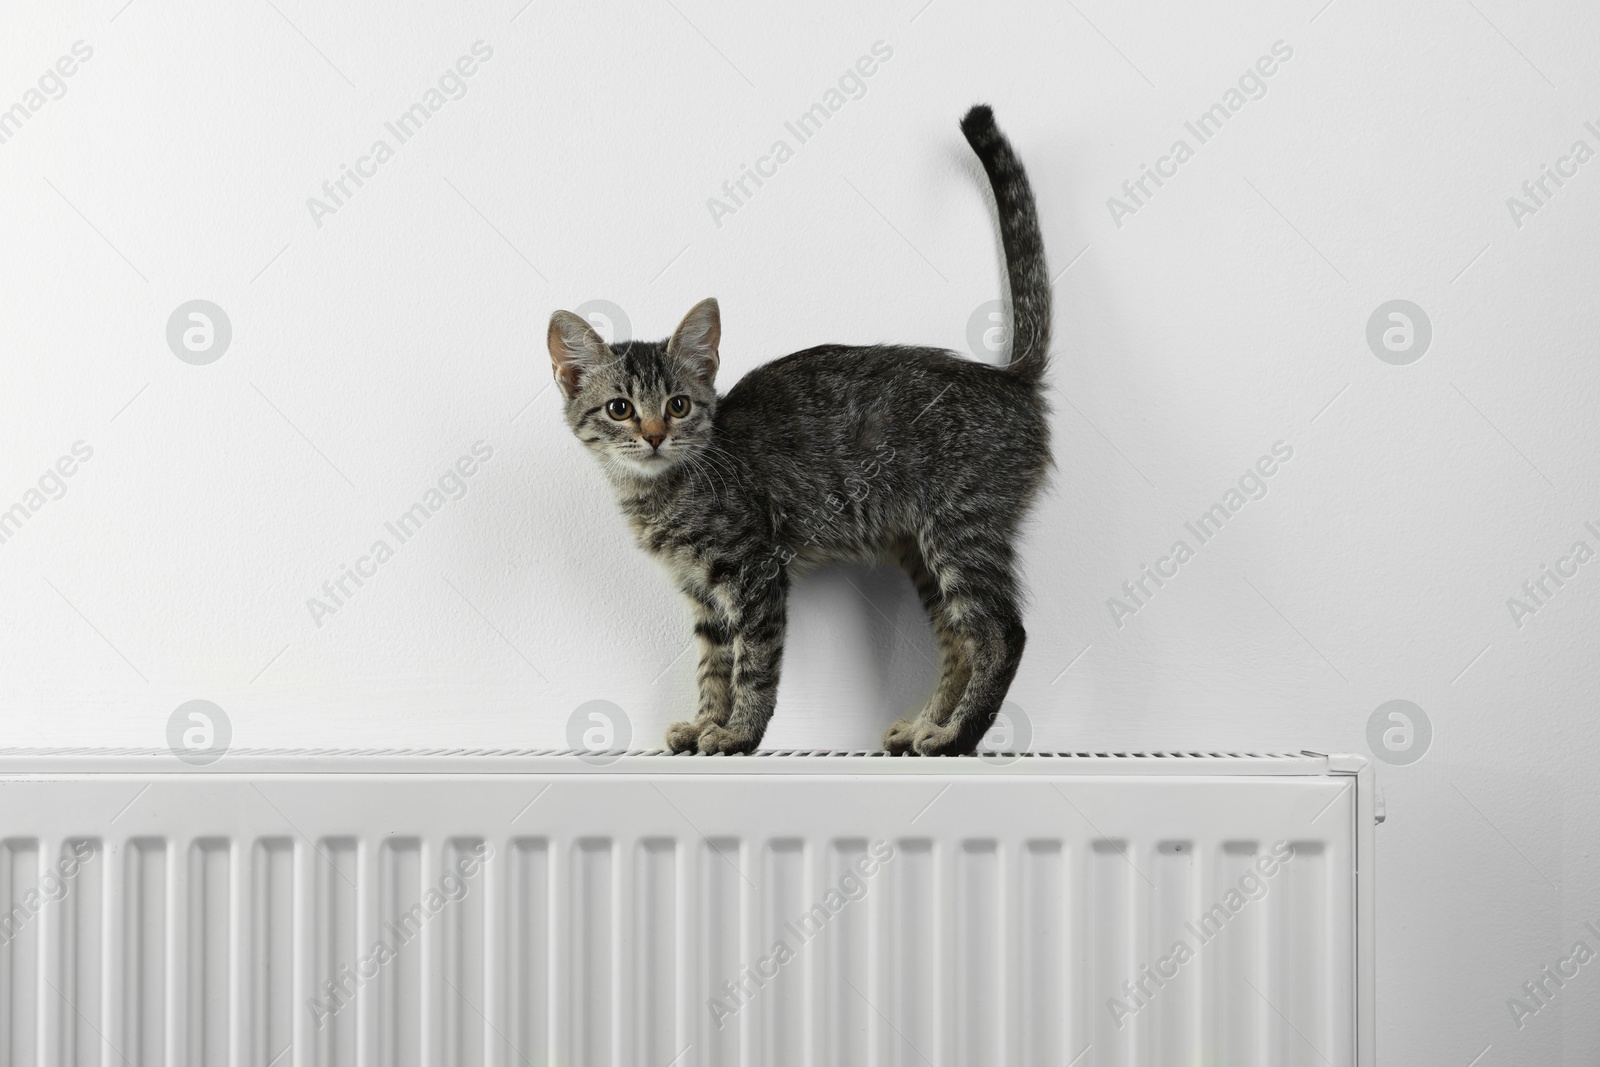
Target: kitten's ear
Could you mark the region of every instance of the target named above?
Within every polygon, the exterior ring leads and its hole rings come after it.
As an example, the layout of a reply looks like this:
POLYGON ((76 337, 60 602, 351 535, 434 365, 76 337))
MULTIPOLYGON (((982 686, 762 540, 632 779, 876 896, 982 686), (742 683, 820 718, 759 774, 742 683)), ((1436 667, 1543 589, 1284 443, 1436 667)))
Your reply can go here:
POLYGON ((551 317, 547 338, 554 374, 569 399, 577 395, 583 375, 598 365, 608 357, 608 350, 604 342, 588 323, 576 314, 559 309, 551 317))
POLYGON ((667 352, 706 385, 712 384, 719 365, 720 323, 720 311, 716 298, 706 298, 690 310, 669 340, 667 352))

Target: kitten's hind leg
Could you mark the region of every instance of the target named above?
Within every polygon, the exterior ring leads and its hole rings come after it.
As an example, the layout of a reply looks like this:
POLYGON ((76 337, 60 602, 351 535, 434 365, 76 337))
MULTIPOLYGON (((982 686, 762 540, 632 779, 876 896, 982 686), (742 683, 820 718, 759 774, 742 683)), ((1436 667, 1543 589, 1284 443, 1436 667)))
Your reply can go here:
POLYGON ((971 672, 961 637, 950 620, 939 585, 914 541, 909 541, 898 548, 897 559, 912 581, 929 616, 939 654, 938 677, 928 701, 914 717, 900 720, 891 725, 884 737, 884 747, 890 754, 899 755, 910 751, 919 727, 925 723, 943 724, 948 721, 966 688, 971 672))
POLYGON ((697 751, 701 734, 709 727, 726 725, 732 710, 731 679, 733 664, 733 631, 725 613, 712 600, 690 593, 695 615, 694 633, 699 649, 699 663, 697 673, 698 706, 695 720, 674 722, 666 729, 666 746, 672 753, 697 751))
POLYGON ((1010 544, 1001 537, 987 531, 952 540, 948 548, 925 550, 925 559, 938 581, 950 626, 956 633, 970 674, 947 721, 918 723, 911 742, 911 750, 920 755, 959 755, 973 752, 998 713, 1021 660, 1026 638, 1019 607, 1010 544))
POLYGON ((774 711, 786 626, 787 573, 781 570, 774 576, 739 580, 732 593, 732 652, 731 695, 732 709, 725 724, 707 724, 698 736, 698 751, 703 754, 731 754, 752 752, 758 747, 774 711))

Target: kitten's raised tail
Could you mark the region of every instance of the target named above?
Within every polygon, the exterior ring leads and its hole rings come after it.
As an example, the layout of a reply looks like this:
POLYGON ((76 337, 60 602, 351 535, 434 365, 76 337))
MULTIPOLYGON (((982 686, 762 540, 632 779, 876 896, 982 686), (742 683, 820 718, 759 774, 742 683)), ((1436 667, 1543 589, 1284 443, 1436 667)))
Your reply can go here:
POLYGON ((1035 382, 1041 381, 1047 368, 1051 326, 1051 290, 1033 194, 1024 169, 1004 134, 998 129, 990 106, 980 104, 971 108, 960 122, 961 130, 986 171, 996 199, 1000 229, 1012 299, 1012 356, 1007 368, 1020 377, 1035 382))

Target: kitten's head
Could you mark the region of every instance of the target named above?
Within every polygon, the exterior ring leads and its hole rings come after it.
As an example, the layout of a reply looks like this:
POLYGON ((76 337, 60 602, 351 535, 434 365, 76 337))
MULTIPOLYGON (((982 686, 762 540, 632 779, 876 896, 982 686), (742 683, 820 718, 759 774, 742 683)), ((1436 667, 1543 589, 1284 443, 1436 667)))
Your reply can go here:
POLYGON ((659 476, 709 445, 717 398, 713 381, 719 364, 720 316, 716 300, 709 298, 694 306, 668 341, 628 342, 609 347, 584 319, 568 311, 555 311, 549 324, 548 343, 555 379, 563 394, 567 421, 580 441, 609 467, 646 480, 659 476))

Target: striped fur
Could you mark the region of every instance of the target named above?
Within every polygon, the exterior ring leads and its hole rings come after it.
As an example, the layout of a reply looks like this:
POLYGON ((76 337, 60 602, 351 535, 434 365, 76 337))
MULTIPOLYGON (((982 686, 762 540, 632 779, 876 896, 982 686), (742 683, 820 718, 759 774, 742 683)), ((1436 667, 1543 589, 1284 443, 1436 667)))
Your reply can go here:
POLYGON ((552 317, 548 341, 570 428, 601 462, 639 544, 665 564, 691 603, 699 652, 699 705, 694 719, 671 725, 666 740, 673 752, 746 753, 758 747, 775 708, 791 581, 808 568, 829 561, 892 561, 907 571, 928 611, 940 654, 940 675, 926 706, 885 734, 888 751, 929 755, 972 753, 995 716, 1020 662, 1025 642, 1014 548, 1021 523, 1051 468, 1047 408, 1043 394, 1050 330, 1050 292, 1034 201, 1023 169, 985 106, 971 109, 961 127, 993 183, 1013 309, 1013 357, 1004 369, 976 363, 945 350, 906 346, 819 346, 762 365, 720 397, 714 388, 721 334, 720 310, 713 299, 695 306, 669 340, 607 346, 582 319, 563 310, 552 317))
POLYGON ((973 107, 962 120, 961 129, 989 177, 997 203, 1000 233, 1006 260, 1008 280, 1012 296, 1012 350, 1010 365, 1014 372, 1036 382, 1041 381, 1047 368, 1052 316, 1050 284, 1034 199, 1024 168, 995 123, 991 109, 984 104, 973 107))

